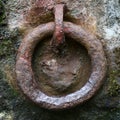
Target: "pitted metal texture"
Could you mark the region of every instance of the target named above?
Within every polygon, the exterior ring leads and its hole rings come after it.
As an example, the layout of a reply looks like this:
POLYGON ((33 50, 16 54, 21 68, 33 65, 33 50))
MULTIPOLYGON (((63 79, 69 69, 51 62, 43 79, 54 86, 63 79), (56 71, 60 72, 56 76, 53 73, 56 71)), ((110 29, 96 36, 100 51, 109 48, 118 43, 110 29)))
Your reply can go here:
POLYGON ((69 22, 64 22, 64 31, 66 36, 68 36, 78 42, 78 44, 82 44, 87 50, 91 58, 92 70, 90 77, 86 84, 80 89, 74 92, 62 97, 50 96, 47 95, 41 91, 40 91, 39 87, 35 81, 34 72, 33 73, 31 62, 33 53, 36 46, 39 42, 43 40, 45 36, 47 36, 52 35, 54 31, 55 26, 56 25, 52 22, 49 23, 40 25, 39 26, 35 28, 25 36, 20 46, 17 57, 16 66, 16 76, 18 83, 19 86, 22 92, 32 101, 42 107, 49 109, 55 109, 53 110, 61 109, 70 108, 86 101, 92 97, 100 87, 104 79, 106 72, 106 60, 102 45, 100 41, 93 35, 92 35, 81 27, 69 22))

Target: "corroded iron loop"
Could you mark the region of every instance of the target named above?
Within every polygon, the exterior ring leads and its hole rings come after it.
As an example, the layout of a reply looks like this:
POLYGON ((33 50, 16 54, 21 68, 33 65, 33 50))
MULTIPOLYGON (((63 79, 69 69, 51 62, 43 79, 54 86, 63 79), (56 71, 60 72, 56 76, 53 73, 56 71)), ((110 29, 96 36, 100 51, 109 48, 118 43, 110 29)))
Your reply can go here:
POLYGON ((63 26, 64 28, 63 21, 64 7, 65 7, 64 4, 57 4, 54 8, 55 22, 55 30, 53 36, 52 44, 55 46, 59 46, 61 44, 65 41, 64 30, 63 26))
POLYGON ((35 79, 31 65, 31 63, 32 55, 37 44, 39 42, 46 36, 51 35, 53 34, 55 25, 53 22, 36 27, 33 31, 32 31, 26 35, 22 42, 20 46, 16 63, 16 75, 18 83, 19 86, 23 93, 32 101, 42 107, 49 109, 63 109, 72 107, 82 103, 91 98, 96 92, 100 87, 105 76, 106 72, 106 60, 101 42, 94 36, 89 33, 79 26, 76 25, 72 23, 66 22, 64 22, 64 29, 65 35, 70 37, 76 41, 84 46, 87 50, 91 58, 91 60, 92 68, 90 77, 86 84, 80 89, 77 91, 69 94, 65 96, 58 97, 54 96, 49 96, 42 92, 35 81, 35 79))

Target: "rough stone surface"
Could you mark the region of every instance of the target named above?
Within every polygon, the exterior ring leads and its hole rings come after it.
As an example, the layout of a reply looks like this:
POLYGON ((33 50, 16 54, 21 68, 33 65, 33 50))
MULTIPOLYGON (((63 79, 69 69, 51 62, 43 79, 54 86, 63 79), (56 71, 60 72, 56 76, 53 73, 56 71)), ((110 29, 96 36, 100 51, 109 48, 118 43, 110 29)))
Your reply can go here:
POLYGON ((69 38, 66 38, 66 42, 67 46, 62 51, 62 53, 59 57, 56 53, 56 51, 54 54, 53 50, 50 45, 49 45, 51 41, 47 39, 41 43, 37 46, 34 53, 36 54, 33 60, 33 71, 35 71, 35 77, 36 81, 41 89, 43 91, 47 94, 50 95, 63 96, 67 94, 75 91, 79 89, 86 83, 90 76, 91 69, 91 65, 90 58, 88 55, 87 50, 81 45, 77 43, 73 40, 69 38), (44 78, 45 74, 47 76, 44 78), (59 66, 59 70, 58 68, 59 66))
MULTIPOLYGON (((29 9, 34 9, 33 5, 35 2, 35 0, 1 0, 0 3, 0 119, 7 120, 67 120, 65 119, 74 120, 119 120, 120 118, 120 63, 119 59, 120 53, 120 30, 119 32, 120 26, 120 0, 62 0, 67 3, 69 10, 68 14, 64 17, 66 21, 70 21, 76 24, 80 25, 89 31, 94 34, 100 39, 103 44, 106 54, 108 62, 109 70, 105 82, 103 86, 96 95, 96 96, 84 104, 73 109, 69 110, 56 112, 54 111, 48 111, 40 108, 26 100, 22 95, 20 96, 21 93, 16 92, 11 86, 14 86, 14 89, 18 89, 17 85, 15 84, 14 69, 16 55, 18 46, 21 40, 22 40, 21 33, 25 32, 29 27, 29 31, 33 27, 45 22, 43 18, 40 22, 36 22, 36 17, 32 18, 28 16, 24 16, 22 12, 27 13, 29 9), (35 20, 33 24, 32 23, 33 20, 35 20), (26 22, 25 20, 30 19, 26 22), (6 11, 6 13, 3 12, 6 11)), ((48 22, 53 20, 53 16, 48 12, 47 17, 48 15, 47 22, 48 22)), ((45 17, 38 16, 39 20, 40 19, 45 17)), ((29 14, 31 15, 31 11, 29 14)))

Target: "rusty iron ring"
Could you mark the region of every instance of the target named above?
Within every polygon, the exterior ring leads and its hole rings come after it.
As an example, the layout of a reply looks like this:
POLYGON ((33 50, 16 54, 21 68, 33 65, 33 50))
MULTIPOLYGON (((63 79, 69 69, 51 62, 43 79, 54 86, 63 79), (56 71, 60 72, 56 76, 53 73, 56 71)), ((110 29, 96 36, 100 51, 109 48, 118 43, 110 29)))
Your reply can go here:
POLYGON ((69 22, 64 22, 64 29, 65 35, 70 37, 74 39, 76 41, 84 46, 87 50, 91 58, 91 60, 92 68, 90 77, 87 83, 79 90, 73 93, 71 93, 65 96, 60 97, 52 96, 48 96, 42 92, 40 90, 36 82, 35 81, 31 63, 32 55, 36 46, 45 36, 52 35, 54 31, 54 26, 56 25, 52 22, 46 24, 40 25, 34 29, 29 33, 26 35, 21 44, 19 49, 16 64, 16 76, 18 84, 23 93, 32 101, 40 106, 48 109, 52 109, 56 110, 61 109, 70 108, 84 102, 92 97, 100 87, 102 83, 106 73, 106 60, 101 42, 94 36, 89 33, 82 28, 81 27, 69 22))

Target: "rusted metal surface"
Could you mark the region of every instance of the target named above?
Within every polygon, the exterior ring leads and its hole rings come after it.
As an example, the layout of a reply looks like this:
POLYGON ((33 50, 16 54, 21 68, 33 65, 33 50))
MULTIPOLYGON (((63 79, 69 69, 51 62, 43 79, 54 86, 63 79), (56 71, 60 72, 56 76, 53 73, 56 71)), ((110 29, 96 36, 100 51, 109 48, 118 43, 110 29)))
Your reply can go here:
POLYGON ((26 35, 21 44, 19 49, 16 64, 16 76, 18 83, 19 86, 22 92, 32 101, 42 107, 49 109, 55 109, 53 110, 69 108, 75 106, 84 102, 91 98, 96 92, 100 87, 102 83, 106 73, 106 60, 101 42, 94 36, 89 33, 79 26, 76 25, 68 22, 64 22, 64 31, 66 36, 68 36, 84 46, 87 50, 91 58, 92 70, 90 77, 86 84, 80 89, 79 90, 62 97, 50 96, 47 95, 41 91, 40 91, 39 87, 35 81, 35 79, 33 71, 31 65, 31 61, 34 50, 38 42, 40 42, 45 36, 52 35, 54 31, 55 26, 56 25, 52 22, 46 24, 40 25, 34 29, 29 33, 26 35))
POLYGON ((57 4, 57 6, 56 4, 54 8, 55 22, 55 30, 53 35, 53 39, 52 42, 53 46, 58 46, 64 42, 65 40, 64 32, 64 28, 62 27, 64 27, 63 23, 63 19, 64 9, 65 5, 63 4, 57 4))

